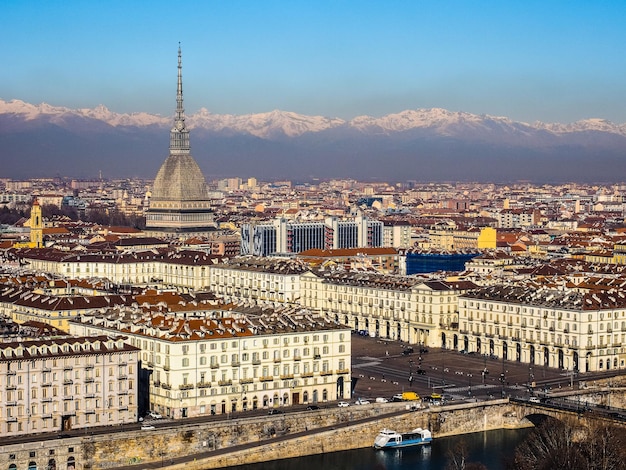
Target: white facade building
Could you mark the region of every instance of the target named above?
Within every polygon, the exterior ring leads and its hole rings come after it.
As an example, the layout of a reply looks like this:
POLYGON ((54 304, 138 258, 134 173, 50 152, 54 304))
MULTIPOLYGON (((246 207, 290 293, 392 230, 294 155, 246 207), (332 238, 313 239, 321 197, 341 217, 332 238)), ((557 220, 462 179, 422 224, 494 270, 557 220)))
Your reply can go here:
POLYGON ((126 344, 124 335, 37 340, 0 343, 0 432, 4 436, 26 435, 33 433, 116 425, 137 422, 138 348, 126 344))

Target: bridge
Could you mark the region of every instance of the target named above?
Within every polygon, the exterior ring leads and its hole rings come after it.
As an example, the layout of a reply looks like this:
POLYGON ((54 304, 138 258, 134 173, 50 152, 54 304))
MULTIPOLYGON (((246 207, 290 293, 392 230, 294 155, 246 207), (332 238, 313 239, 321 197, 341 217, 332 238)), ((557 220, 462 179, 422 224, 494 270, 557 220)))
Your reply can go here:
POLYGON ((574 400, 570 397, 554 397, 547 399, 532 401, 526 398, 510 398, 471 402, 430 408, 429 427, 436 436, 442 436, 496 429, 507 428, 511 429, 534 426, 539 424, 549 417, 563 421, 576 421, 582 427, 590 427, 601 423, 615 425, 626 428, 626 409, 612 408, 604 405, 598 406, 590 405, 583 401, 574 400))

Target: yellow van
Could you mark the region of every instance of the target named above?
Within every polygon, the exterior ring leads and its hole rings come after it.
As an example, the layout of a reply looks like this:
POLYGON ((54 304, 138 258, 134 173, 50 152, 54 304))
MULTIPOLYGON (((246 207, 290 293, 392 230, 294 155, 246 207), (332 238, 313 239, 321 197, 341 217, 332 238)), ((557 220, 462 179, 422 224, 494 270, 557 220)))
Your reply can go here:
POLYGON ((402 400, 405 401, 415 401, 420 400, 420 397, 414 392, 403 392, 402 395, 402 400))

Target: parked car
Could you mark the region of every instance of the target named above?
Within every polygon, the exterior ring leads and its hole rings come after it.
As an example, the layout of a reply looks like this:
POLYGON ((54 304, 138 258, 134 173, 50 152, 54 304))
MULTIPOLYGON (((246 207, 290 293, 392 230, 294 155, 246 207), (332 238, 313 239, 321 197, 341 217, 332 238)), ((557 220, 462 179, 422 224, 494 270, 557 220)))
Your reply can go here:
POLYGON ((147 415, 154 419, 162 419, 162 415, 155 411, 150 411, 147 415))
POLYGON ((274 415, 283 414, 284 412, 282 410, 275 408, 271 409, 270 409, 268 413, 270 415, 274 415))
POLYGON ((414 351, 412 347, 407 347, 402 351, 402 355, 409 355, 413 353, 414 351))
POLYGON ((419 375, 425 375, 426 373, 424 369, 417 369, 416 373, 419 375))
POLYGON ((154 430, 156 426, 145 424, 141 426, 141 430, 154 430))
POLYGON ((344 401, 340 401, 338 404, 338 407, 348 407, 349 405, 349 403, 344 401))
POLYGON ((355 405, 367 405, 371 402, 365 399, 360 398, 355 401, 355 405))
POLYGON ((539 397, 533 396, 529 398, 529 402, 532 403, 541 403, 541 401, 539 397))
POLYGON ((309 405, 308 407, 307 405, 307 410, 310 411, 319 410, 320 408, 319 406, 315 405, 309 405))
POLYGON ((381 397, 377 397, 375 401, 377 403, 387 403, 389 400, 387 398, 381 397))

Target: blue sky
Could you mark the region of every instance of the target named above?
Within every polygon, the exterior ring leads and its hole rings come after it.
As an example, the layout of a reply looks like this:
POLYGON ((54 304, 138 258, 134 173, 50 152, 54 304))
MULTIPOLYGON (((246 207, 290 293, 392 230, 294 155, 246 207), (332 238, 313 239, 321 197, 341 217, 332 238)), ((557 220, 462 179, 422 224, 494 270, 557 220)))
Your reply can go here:
POLYGON ((51 1, 3 0, 0 5, 3 43, 0 53, 0 98, 78 108, 103 104, 115 112, 146 112, 170 115, 174 112, 178 41, 182 44, 185 105, 188 114, 202 107, 219 114, 243 114, 282 110, 347 119, 360 115, 380 116, 408 109, 439 107, 455 111, 506 116, 519 121, 570 122, 595 116, 626 124, 626 1, 503 1, 389 0, 367 1, 230 0, 184 1, 51 1))

